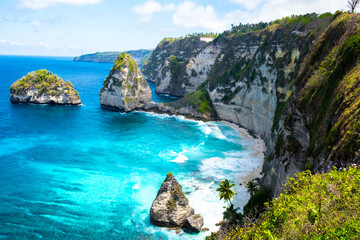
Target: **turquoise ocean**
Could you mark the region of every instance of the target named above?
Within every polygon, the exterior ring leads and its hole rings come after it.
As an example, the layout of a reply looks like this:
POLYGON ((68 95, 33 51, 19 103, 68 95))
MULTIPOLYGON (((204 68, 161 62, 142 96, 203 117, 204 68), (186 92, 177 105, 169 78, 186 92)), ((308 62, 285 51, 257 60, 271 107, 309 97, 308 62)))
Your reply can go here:
MULTIPOLYGON (((244 185, 240 186, 241 178, 247 175, 260 164, 260 160, 252 157, 251 140, 242 138, 236 130, 223 123, 194 121, 179 117, 137 112, 127 114, 101 108, 97 97, 103 81, 108 74, 112 64, 98 63, 72 62, 72 58, 56 57, 0 56, 0 239, 202 239, 209 233, 191 234, 183 232, 178 235, 173 231, 153 226, 149 219, 149 210, 159 188, 167 173, 172 172, 183 187, 192 207, 205 218, 205 226, 212 231, 218 230, 214 223, 221 221, 225 203, 218 199, 216 189, 220 181, 226 178, 236 182, 236 204, 241 207, 249 200, 244 185), (46 69, 71 82, 79 93, 83 104, 79 106, 62 106, 11 104, 9 100, 9 86, 15 81, 30 72, 39 69, 46 69)), ((153 91, 152 101, 167 102, 175 100, 169 97, 155 95, 154 85, 150 84, 153 91)))

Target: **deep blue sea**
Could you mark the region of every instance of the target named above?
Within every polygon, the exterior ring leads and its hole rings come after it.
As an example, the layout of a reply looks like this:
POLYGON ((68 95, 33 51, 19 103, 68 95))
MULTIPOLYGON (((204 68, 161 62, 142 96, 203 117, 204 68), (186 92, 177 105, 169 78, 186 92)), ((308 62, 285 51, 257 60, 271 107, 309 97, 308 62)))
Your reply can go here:
MULTIPOLYGON (((241 179, 259 165, 259 161, 252 159, 251 140, 242 138, 236 130, 222 123, 192 121, 179 117, 135 112, 128 114, 101 109, 98 98, 99 90, 112 65, 101 63, 73 62, 72 58, 56 57, 38 57, 0 56, 0 239, 203 239, 207 233, 191 234, 182 232, 177 235, 173 231, 153 226, 149 219, 149 210, 159 188, 167 173, 172 172, 183 187, 192 207, 205 218, 205 226, 214 232, 217 228, 214 224, 221 220, 224 202, 219 200, 215 191, 220 181, 226 178, 236 182, 237 199, 235 200, 239 206, 245 205, 249 197, 243 186, 239 186, 241 179), (9 86, 15 81, 30 72, 39 69, 46 69, 71 82, 79 93, 83 104, 79 106, 62 106, 11 104, 9 100, 9 86)), ((172 101, 173 99, 153 93, 153 101, 172 101)))

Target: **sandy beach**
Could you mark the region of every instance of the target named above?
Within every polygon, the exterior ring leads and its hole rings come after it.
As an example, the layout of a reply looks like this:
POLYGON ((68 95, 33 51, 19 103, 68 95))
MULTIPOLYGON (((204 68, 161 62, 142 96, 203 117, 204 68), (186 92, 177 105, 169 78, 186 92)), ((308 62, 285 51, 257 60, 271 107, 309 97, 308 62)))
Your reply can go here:
POLYGON ((246 146, 243 147, 248 148, 252 151, 252 157, 256 158, 260 160, 259 162, 260 162, 259 166, 251 172, 251 173, 244 177, 241 177, 240 181, 246 184, 246 183, 256 178, 260 178, 265 157, 266 147, 265 143, 260 137, 254 138, 246 129, 242 128, 237 125, 236 124, 225 121, 221 121, 221 123, 225 124, 231 127, 237 131, 243 138, 249 140, 250 144, 246 146))

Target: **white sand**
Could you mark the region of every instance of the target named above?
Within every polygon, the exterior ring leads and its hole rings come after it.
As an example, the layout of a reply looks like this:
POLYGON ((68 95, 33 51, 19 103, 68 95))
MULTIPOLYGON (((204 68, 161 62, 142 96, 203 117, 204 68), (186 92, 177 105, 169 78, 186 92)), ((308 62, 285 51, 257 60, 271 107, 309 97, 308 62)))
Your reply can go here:
POLYGON ((265 157, 266 147, 265 143, 260 137, 256 138, 255 138, 249 134, 248 130, 244 129, 233 123, 232 123, 225 121, 221 121, 221 123, 223 123, 229 126, 238 131, 239 134, 251 144, 248 145, 243 147, 248 148, 252 151, 251 155, 259 161, 259 166, 251 172, 251 173, 244 177, 241 177, 240 181, 245 184, 250 181, 256 178, 260 178, 265 157))

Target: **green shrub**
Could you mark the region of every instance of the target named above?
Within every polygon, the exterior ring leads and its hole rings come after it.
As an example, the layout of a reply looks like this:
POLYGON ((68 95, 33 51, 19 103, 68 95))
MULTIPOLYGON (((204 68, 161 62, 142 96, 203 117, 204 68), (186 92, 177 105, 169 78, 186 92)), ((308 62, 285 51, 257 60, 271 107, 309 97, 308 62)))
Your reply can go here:
POLYGON ((266 205, 268 209, 257 222, 249 226, 234 230, 228 235, 228 239, 335 239, 357 239, 360 235, 360 171, 355 168, 349 168, 349 170, 341 171, 334 170, 324 174, 318 175, 311 175, 309 170, 302 173, 296 174, 295 178, 289 178, 286 187, 285 193, 274 199, 266 205))
POLYGON ((168 212, 169 213, 170 213, 174 210, 176 205, 173 200, 174 199, 169 199, 167 204, 168 212))

